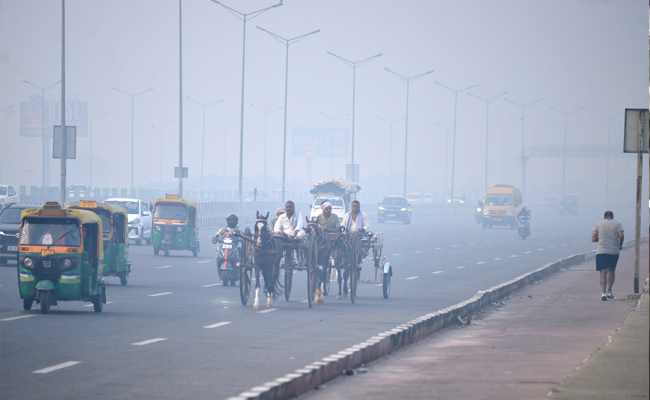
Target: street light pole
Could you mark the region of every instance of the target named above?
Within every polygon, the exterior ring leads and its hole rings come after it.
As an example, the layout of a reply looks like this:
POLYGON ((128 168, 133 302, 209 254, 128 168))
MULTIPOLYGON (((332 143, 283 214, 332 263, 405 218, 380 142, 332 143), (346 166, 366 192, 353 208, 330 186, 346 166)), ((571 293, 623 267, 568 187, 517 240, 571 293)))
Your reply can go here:
MULTIPOLYGON (((338 117, 331 117, 324 113, 320 111, 317 112, 320 114, 331 121, 332 125, 332 131, 336 130, 335 129, 335 124, 336 120, 343 118, 351 114, 347 113, 338 117)), ((331 145, 331 178, 334 179, 333 168, 334 170, 334 150, 333 148, 334 138, 333 136, 334 132, 332 132, 331 145)))
POLYGON ((89 137, 90 135, 90 146, 89 167, 89 184, 92 188, 92 172, 93 156, 92 151, 93 153, 93 130, 94 124, 93 119, 98 118, 110 114, 107 112, 102 114, 94 116, 91 117, 90 130, 89 137))
POLYGON ((201 106, 203 111, 202 118, 202 134, 201 157, 201 171, 200 190, 202 191, 204 188, 204 153, 205 145, 204 141, 205 135, 205 112, 207 107, 224 101, 223 99, 215 102, 205 104, 198 101, 188 96, 187 95, 187 99, 188 99, 196 103, 201 106))
POLYGON ((225 9, 243 22, 243 36, 242 59, 242 80, 241 103, 240 130, 240 149, 239 172, 239 190, 238 201, 242 201, 243 158, 243 148, 244 142, 243 138, 244 134, 244 102, 245 68, 245 54, 246 32, 246 24, 248 20, 252 19, 273 8, 278 7, 283 5, 281 0, 276 4, 272 6, 249 13, 245 14, 235 10, 232 8, 227 6, 216 0, 210 0, 213 2, 220 5, 225 9))
POLYGON ((469 95, 478 99, 486 104, 486 131, 485 160, 485 191, 487 194, 488 186, 488 148, 489 126, 489 110, 490 102, 503 95, 509 92, 507 91, 491 98, 485 98, 475 95, 471 93, 466 93, 469 95))
POLYGON ((408 132, 409 110, 409 97, 410 83, 424 76, 425 75, 433 73, 435 71, 430 70, 424 73, 411 77, 406 77, 399 74, 393 71, 386 67, 384 70, 393 74, 403 81, 407 84, 406 99, 406 105, 405 128, 405 145, 404 168, 404 183, 403 194, 406 198, 407 180, 407 165, 408 143, 408 132))
POLYGON ((46 167, 48 158, 47 157, 47 151, 45 131, 45 92, 57 84, 61 82, 60 80, 54 83, 44 87, 39 86, 23 79, 23 82, 32 86, 36 88, 41 91, 42 97, 42 147, 42 187, 46 187, 46 167))
POLYGON ((153 90, 153 87, 135 94, 128 93, 115 87, 112 88, 117 91, 122 93, 131 98, 131 121, 132 119, 131 130, 131 189, 135 188, 134 187, 134 98, 149 91, 153 90))
POLYGON ((624 115, 624 113, 620 113, 615 115, 609 116, 594 110, 593 112, 599 115, 608 119, 608 129, 607 152, 607 161, 606 178, 605 201, 605 205, 608 206, 609 182, 609 175, 610 153, 611 128, 611 120, 620 116, 624 115))
POLYGON ((257 28, 265 32, 275 39, 286 46, 285 75, 285 91, 284 114, 283 152, 283 159, 282 182, 282 201, 284 204, 285 198, 285 189, 286 167, 286 139, 287 117, 288 82, 288 78, 289 46, 305 38, 310 35, 321 32, 318 30, 305 34, 289 39, 284 38, 258 26, 257 28))
MULTIPOLYGON (((445 170, 445 185, 444 190, 446 196, 449 192, 448 191, 448 152, 449 148, 448 144, 449 140, 449 131, 454 128, 452 127, 448 127, 438 122, 434 123, 446 130, 446 143, 445 170)), ((458 124, 458 126, 462 126, 462 124, 458 124)))
POLYGON ((455 90, 437 81, 436 83, 453 93, 454 93, 455 97, 454 110, 454 123, 453 127, 454 129, 452 149, 452 165, 451 188, 450 199, 455 212, 455 205, 453 197, 454 195, 455 171, 455 150, 456 138, 457 116, 457 102, 458 94, 478 86, 480 85, 478 84, 472 86, 457 90, 455 90))
POLYGON ((567 141, 567 128, 568 116, 584 108, 585 107, 581 107, 568 112, 565 112, 550 106, 548 107, 564 115, 565 122, 564 137, 563 161, 563 165, 562 188, 562 195, 564 198, 565 192, 565 187, 566 165, 566 155, 567 147, 566 149, 567 141))
POLYGON ((264 110, 258 107, 251 103, 250 105, 256 109, 264 113, 264 187, 266 190, 267 166, 267 118, 268 114, 279 110, 284 107, 279 107, 275 109, 269 110, 264 110))
POLYGON ((402 121, 406 119, 404 118, 394 121, 389 121, 377 116, 378 119, 388 124, 389 126, 390 131, 389 138, 389 191, 391 195, 392 193, 392 140, 393 126, 394 124, 402 121))
POLYGON ((160 178, 161 188, 162 190, 163 176, 163 130, 165 125, 167 124, 178 120, 178 117, 173 119, 165 122, 161 124, 161 132, 160 137, 161 141, 160 150, 160 178))
POLYGON ((526 194, 526 164, 524 151, 525 135, 525 110, 526 108, 543 100, 543 98, 534 101, 526 104, 520 104, 508 99, 503 99, 521 108, 522 134, 521 132, 522 140, 522 182, 521 187, 522 195, 526 194))

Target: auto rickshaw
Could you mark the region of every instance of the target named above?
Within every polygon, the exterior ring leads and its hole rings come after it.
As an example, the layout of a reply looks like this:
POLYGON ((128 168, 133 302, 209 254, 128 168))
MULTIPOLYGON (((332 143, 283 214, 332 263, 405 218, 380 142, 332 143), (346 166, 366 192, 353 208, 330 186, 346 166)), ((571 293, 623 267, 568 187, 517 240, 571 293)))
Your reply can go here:
POLYGON ((104 261, 102 230, 102 219, 92 211, 72 209, 63 209, 58 202, 47 202, 41 209, 33 208, 24 210, 21 216, 17 270, 20 296, 25 310, 30 310, 34 301, 40 303, 42 314, 48 314, 51 305, 57 305, 57 301, 66 301, 79 300, 92 302, 95 312, 101 312, 106 301, 105 284, 102 277, 104 261))
POLYGON ((103 241, 104 263, 103 276, 118 276, 122 285, 127 285, 131 266, 131 262, 129 258, 128 221, 128 215, 126 209, 122 206, 100 203, 93 201, 83 200, 77 203, 70 203, 66 205, 66 209, 79 209, 91 211, 101 217, 103 229, 103 241))
POLYGON ((578 216, 578 200, 576 196, 572 195, 565 195, 559 202, 560 206, 559 215, 570 214, 578 216))
POLYGON ((157 199, 154 204, 153 217, 153 238, 152 240, 154 255, 158 255, 161 249, 162 249, 165 256, 169 256, 170 250, 188 250, 192 251, 194 257, 197 257, 200 250, 198 210, 197 204, 191 200, 181 199, 175 194, 167 194, 165 198, 157 199))

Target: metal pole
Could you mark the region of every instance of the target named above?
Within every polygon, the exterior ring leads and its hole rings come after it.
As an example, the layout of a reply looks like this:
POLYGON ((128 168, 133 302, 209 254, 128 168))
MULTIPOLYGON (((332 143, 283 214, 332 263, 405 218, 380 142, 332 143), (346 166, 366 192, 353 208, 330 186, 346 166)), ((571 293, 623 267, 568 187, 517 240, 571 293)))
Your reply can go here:
POLYGON ((564 198, 565 194, 565 187, 566 165, 566 155, 567 147, 566 149, 567 141, 567 130, 568 114, 565 114, 565 132, 564 139, 563 160, 563 166, 562 187, 562 195, 564 198))
POLYGON ((135 188, 134 187, 134 96, 131 96, 132 104, 132 128, 131 149, 131 189, 135 188))
POLYGON ((521 186, 522 190, 522 196, 525 192, 526 194, 525 181, 525 160, 524 149, 525 133, 524 135, 525 129, 525 107, 522 107, 522 182, 521 186))
POLYGON ((60 199, 61 205, 64 206, 67 200, 66 172, 67 146, 66 118, 65 109, 65 0, 62 0, 62 47, 61 60, 62 64, 61 77, 61 125, 62 133, 61 137, 62 141, 61 166, 60 199))
POLYGON ((392 151, 393 123, 388 124, 390 128, 389 139, 389 195, 392 194, 392 151))
POLYGON ((161 188, 162 190, 163 176, 163 136, 164 124, 161 124, 161 133, 160 137, 161 141, 160 148, 160 178, 161 188))
POLYGON ((239 188, 238 201, 241 202, 242 200, 242 190, 243 168, 243 148, 244 144, 243 140, 244 132, 244 102, 245 68, 245 52, 246 32, 246 28, 247 16, 244 16, 243 21, 243 37, 242 60, 242 82, 241 105, 240 130, 240 149, 239 172, 239 188))
POLYGON ((201 173, 200 188, 201 192, 204 188, 204 152, 205 146, 204 142, 205 136, 205 113, 206 107, 204 104, 203 109, 203 116, 202 121, 203 125, 202 130, 202 136, 201 157, 201 173))
POLYGON ((635 252, 634 275, 634 293, 639 293, 639 268, 641 260, 640 259, 640 241, 641 219, 641 206, 642 184, 643 154, 642 150, 644 125, 643 120, 644 116, 644 112, 639 112, 639 131, 637 147, 637 175, 636 206, 635 241, 635 252))
POLYGON ((286 202, 285 201, 286 173, 286 140, 287 118, 287 107, 288 85, 288 70, 289 50, 289 46, 287 42, 286 49, 285 72, 285 89, 284 112, 284 117, 283 140, 283 158, 282 181, 282 203, 286 202))
POLYGON ((48 159, 47 156, 46 146, 45 127, 45 100, 44 96, 45 94, 45 90, 43 87, 42 92, 42 187, 45 188, 46 165, 48 159))
POLYGON ((449 145, 448 147, 449 141, 449 132, 450 128, 446 128, 446 147, 445 168, 445 194, 447 193, 448 187, 448 161, 449 145))
POLYGON ((355 105, 356 83, 356 64, 353 67, 353 99, 352 120, 352 129, 351 152, 352 176, 354 176, 354 156, 355 134, 355 105))
POLYGON ((183 124, 182 91, 182 0, 179 0, 179 179, 178 186, 179 198, 183 198, 183 124))
POLYGON ((609 178, 610 156, 610 150, 611 128, 611 118, 609 118, 608 121, 608 131, 607 152, 607 157, 606 178, 605 203, 607 207, 608 205, 609 183, 609 178))
POLYGON ((264 179, 263 181, 265 190, 267 188, 266 184, 267 178, 267 116, 267 112, 264 113, 265 122, 264 127, 265 127, 264 132, 264 179))
POLYGON ((454 119, 454 127, 453 125, 454 132, 452 142, 452 166, 451 183, 451 187, 450 198, 455 214, 455 207, 453 199, 454 191, 455 166, 455 151, 456 135, 457 113, 457 98, 458 92, 455 92, 455 96, 454 119))
POLYGON ((488 186, 488 155, 489 133, 489 107, 490 103, 489 101, 485 103, 487 103, 486 112, 486 131, 485 160, 485 191, 487 194, 488 186))
POLYGON ((404 173, 404 179, 403 196, 406 197, 407 177, 407 169, 408 139, 408 135, 409 107, 409 99, 410 81, 407 81, 406 107, 405 133, 405 142, 404 173))

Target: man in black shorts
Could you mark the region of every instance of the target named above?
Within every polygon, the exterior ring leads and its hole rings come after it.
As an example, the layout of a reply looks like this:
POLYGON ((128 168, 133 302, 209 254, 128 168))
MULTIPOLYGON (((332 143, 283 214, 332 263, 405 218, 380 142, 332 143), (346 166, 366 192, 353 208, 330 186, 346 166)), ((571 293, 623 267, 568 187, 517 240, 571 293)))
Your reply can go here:
POLYGON ((620 222, 614 220, 614 216, 612 211, 606 211, 604 215, 604 220, 597 224, 592 233, 592 242, 598 242, 596 258, 596 268, 600 273, 600 280, 602 291, 601 299, 605 302, 608 298, 613 299, 613 295, 611 291, 615 278, 615 270, 624 241, 624 230, 620 222))

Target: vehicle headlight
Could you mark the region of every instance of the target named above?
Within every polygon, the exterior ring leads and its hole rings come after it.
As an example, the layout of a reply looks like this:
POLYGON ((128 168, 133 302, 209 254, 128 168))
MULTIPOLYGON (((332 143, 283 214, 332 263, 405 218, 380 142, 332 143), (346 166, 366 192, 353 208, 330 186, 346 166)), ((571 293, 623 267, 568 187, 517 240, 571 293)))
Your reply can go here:
POLYGON ((481 212, 481 208, 477 208, 476 210, 477 212, 481 212))
POLYGON ((510 209, 509 211, 508 209, 507 215, 510 215, 508 216, 512 215, 512 209, 510 209))
POLYGON ((408 209, 404 208, 401 208, 401 211, 405 211, 408 209))
POLYGON ((179 227, 176 228, 177 232, 182 232, 183 230, 183 228, 179 226, 179 227))
POLYGON ((71 266, 72 265, 72 261, 68 258, 65 258, 62 262, 63 267, 67 268, 71 266))
POLYGON ((160 232, 161 230, 161 229, 160 225, 155 225, 154 228, 155 231, 160 232))
POLYGON ((34 260, 32 258, 26 257, 23 261, 24 266, 28 267, 29 268, 33 267, 34 263, 34 260))
POLYGON ((448 199, 447 202, 449 203, 453 200, 450 199, 448 199))
POLYGON ((381 206, 380 205, 379 210, 385 210, 385 208, 381 206))
POLYGON ((141 223, 141 219, 139 218, 137 218, 133 220, 130 224, 135 225, 139 225, 141 223))

